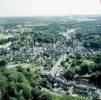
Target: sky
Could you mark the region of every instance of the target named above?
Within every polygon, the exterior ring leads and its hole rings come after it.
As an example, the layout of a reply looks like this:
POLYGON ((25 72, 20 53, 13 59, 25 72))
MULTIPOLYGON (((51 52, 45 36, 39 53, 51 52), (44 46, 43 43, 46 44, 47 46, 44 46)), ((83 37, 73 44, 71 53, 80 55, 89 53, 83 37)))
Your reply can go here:
POLYGON ((87 14, 88 15, 92 15, 101 14, 101 5, 100 0, 0 0, 0 16, 28 16, 58 16, 75 15, 83 15, 87 14))

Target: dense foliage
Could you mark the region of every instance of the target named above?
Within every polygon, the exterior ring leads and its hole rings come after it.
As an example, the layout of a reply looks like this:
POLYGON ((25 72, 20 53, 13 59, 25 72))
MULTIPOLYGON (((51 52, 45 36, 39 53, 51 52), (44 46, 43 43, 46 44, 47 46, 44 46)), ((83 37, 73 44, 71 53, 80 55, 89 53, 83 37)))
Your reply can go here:
MULTIPOLYGON (((86 98, 80 97, 72 97, 67 95, 62 96, 53 90, 55 88, 54 83, 50 82, 47 78, 46 76, 42 78, 41 72, 48 71, 52 70, 51 69, 55 64, 55 63, 59 61, 61 56, 62 55, 66 54, 68 58, 67 59, 62 61, 60 66, 63 70, 64 71, 60 71, 59 75, 61 75, 56 79, 60 78, 64 83, 64 80, 68 82, 68 81, 72 82, 79 78, 82 79, 86 79, 92 84, 96 84, 94 85, 100 88, 101 88, 101 83, 100 85, 101 77, 101 17, 95 18, 97 20, 89 21, 79 21, 74 18, 73 20, 72 17, 61 17, 63 18, 58 17, 50 18, 51 17, 39 18, 33 18, 31 17, 27 18, 23 17, 25 18, 3 18, 1 19, 5 21, 0 23, 0 35, 3 37, 0 37, 0 99, 3 100, 86 100, 86 98), (26 64, 34 64, 38 66, 35 69, 31 67, 26 67, 26 64), (11 66, 20 65, 20 64, 24 66, 20 66, 12 68, 10 68, 11 66)), ((63 86, 62 82, 57 82, 58 86, 62 88, 63 86)), ((64 89, 65 93, 67 94, 68 91, 64 89)), ((50 73, 49 75, 48 77, 50 77, 50 73)))
POLYGON ((85 99, 80 97, 79 99, 79 97, 75 98, 67 96, 65 97, 57 96, 46 92, 42 92, 41 89, 43 87, 45 87, 50 88, 49 84, 46 80, 42 79, 41 78, 40 74, 37 72, 32 72, 29 68, 25 69, 24 69, 20 67, 16 67, 18 68, 9 69, 5 69, 0 71, 0 99, 5 100, 63 100, 61 99, 66 100, 85 100, 85 99))

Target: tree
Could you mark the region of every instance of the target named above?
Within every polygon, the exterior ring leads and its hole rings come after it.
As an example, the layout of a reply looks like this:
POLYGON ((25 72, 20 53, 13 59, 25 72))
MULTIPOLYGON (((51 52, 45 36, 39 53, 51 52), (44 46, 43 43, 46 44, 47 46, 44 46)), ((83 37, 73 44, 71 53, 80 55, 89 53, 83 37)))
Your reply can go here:
POLYGON ((52 95, 48 93, 45 92, 41 93, 41 94, 38 98, 38 100, 53 100, 52 97, 52 95))
POLYGON ((32 93, 32 100, 38 100, 38 98, 41 94, 43 92, 41 92, 39 87, 35 86, 32 90, 31 95, 32 93))
MULTIPOLYGON (((18 73, 14 72, 15 71, 10 71, 12 72, 9 72, 7 76, 8 76, 8 81, 11 82, 12 81, 17 82, 18 80, 18 73)), ((7 73, 6 72, 6 74, 7 74, 7 73)))
POLYGON ((85 65, 81 65, 80 70, 80 74, 83 75, 88 73, 89 71, 89 67, 86 63, 85 65))
POLYGON ((22 73, 18 73, 18 82, 20 82, 29 83, 26 78, 22 73))
POLYGON ((32 88, 29 84, 23 82, 21 83, 18 84, 19 93, 22 89, 22 94, 24 97, 25 98, 28 100, 30 97, 31 99, 31 92, 32 88))
POLYGON ((75 73, 74 69, 67 69, 64 74, 64 76, 67 78, 65 79, 72 80, 74 77, 75 73))
POLYGON ((43 87, 47 87, 45 88, 51 89, 51 85, 46 79, 43 79, 40 81, 40 85, 43 87))
POLYGON ((0 99, 6 91, 5 89, 7 85, 7 79, 0 71, 0 99))
POLYGON ((13 82, 9 83, 9 84, 7 88, 7 91, 9 95, 10 96, 14 97, 17 96, 18 93, 16 85, 14 82, 13 82))
POLYGON ((96 57, 94 58, 96 63, 99 63, 97 64, 101 63, 101 53, 97 53, 96 57))
POLYGON ((81 75, 85 74, 90 73, 92 72, 93 66, 95 63, 93 61, 89 60, 84 60, 80 67, 80 73, 81 75))
POLYGON ((6 60, 0 60, 0 67, 1 69, 5 69, 6 64, 6 60))
POLYGON ((93 73, 90 78, 90 81, 96 85, 101 87, 100 80, 101 82, 101 72, 97 71, 98 72, 93 73))

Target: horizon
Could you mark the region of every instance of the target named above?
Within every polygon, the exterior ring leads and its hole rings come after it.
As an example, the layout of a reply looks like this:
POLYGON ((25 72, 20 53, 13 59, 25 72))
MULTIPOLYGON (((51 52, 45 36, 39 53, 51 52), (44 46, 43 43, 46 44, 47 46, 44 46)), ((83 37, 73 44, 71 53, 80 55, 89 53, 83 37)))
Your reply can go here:
POLYGON ((46 16, 48 15, 44 15, 36 16, 38 15, 30 16, 0 16, 0 18, 9 18, 20 17, 18 18, 24 17, 28 17, 26 18, 32 17, 36 17, 34 18, 39 17, 70 17, 81 16, 79 17, 83 16, 82 17, 86 16, 84 17, 88 16, 86 17, 91 16, 89 17, 101 16, 101 14, 88 14, 90 15, 86 14, 73 14, 75 15, 72 14, 70 15, 60 15, 54 16, 56 15, 52 15, 46 16))

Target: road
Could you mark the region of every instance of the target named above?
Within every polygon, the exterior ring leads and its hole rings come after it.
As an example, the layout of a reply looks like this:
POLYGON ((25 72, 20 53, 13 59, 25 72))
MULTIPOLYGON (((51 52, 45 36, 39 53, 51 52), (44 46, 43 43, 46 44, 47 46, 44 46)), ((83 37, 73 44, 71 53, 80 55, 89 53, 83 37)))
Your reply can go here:
POLYGON ((61 32, 60 34, 64 36, 67 40, 71 39, 71 35, 74 35, 75 34, 75 30, 77 29, 69 29, 68 31, 68 28, 66 32, 61 32))
POLYGON ((61 55, 57 62, 55 64, 50 71, 50 73, 53 78, 58 74, 60 73, 61 69, 60 64, 61 66, 61 62, 66 60, 67 58, 67 54, 63 54, 65 55, 61 55))
MULTIPOLYGON (((53 78, 57 75, 59 75, 60 71, 61 71, 61 67, 60 66, 62 61, 65 61, 67 58, 67 54, 63 54, 65 55, 61 55, 57 62, 55 64, 50 71, 50 73, 53 78)), ((67 32, 59 33, 66 37, 67 41, 69 39, 71 39, 71 34, 74 34, 76 29, 69 29, 71 30, 67 30, 67 32)))

